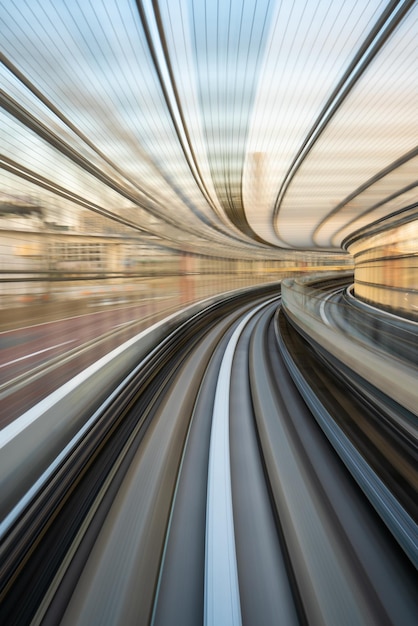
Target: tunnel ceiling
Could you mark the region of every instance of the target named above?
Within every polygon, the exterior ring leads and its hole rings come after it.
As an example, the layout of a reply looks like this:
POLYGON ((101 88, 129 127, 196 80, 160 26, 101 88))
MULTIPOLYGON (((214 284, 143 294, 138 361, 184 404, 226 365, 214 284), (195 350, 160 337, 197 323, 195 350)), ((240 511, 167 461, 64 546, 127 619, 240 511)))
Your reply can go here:
POLYGON ((269 257, 284 254, 283 249, 339 250, 343 239, 355 230, 417 202, 418 142, 417 3, 341 0, 154 0, 1 0, 1 105, 2 179, 0 183, 0 203, 34 202, 64 222, 86 209, 132 228, 132 232, 152 233, 192 251, 269 257))

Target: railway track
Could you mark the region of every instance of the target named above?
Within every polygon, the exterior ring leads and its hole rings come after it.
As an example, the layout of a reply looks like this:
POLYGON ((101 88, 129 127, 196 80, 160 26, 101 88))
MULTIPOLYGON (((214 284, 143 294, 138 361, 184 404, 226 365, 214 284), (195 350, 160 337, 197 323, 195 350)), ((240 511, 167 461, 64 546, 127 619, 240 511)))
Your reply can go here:
MULTIPOLYGON (((312 414, 289 373, 279 347, 277 313, 280 301, 272 289, 238 298, 231 297, 186 321, 145 357, 67 447, 67 452, 43 474, 44 480, 19 509, 19 514, 7 516, 1 527, 0 618, 6 624, 174 624, 191 625, 204 624, 414 624, 418 608, 414 585, 416 572, 412 562, 364 494, 312 414)), ((295 359, 306 360, 309 351, 301 344, 291 348, 291 329, 287 328, 286 346, 295 359)))

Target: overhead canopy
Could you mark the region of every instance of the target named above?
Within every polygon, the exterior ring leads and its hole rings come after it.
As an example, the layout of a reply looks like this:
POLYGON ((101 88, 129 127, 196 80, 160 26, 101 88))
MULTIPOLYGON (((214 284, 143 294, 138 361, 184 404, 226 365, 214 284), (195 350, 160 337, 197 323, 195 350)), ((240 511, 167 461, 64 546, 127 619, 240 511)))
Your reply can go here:
POLYGON ((47 0, 0 0, 2 53, 0 70, 2 111, 0 121, 3 151, 0 197, 29 196, 53 205, 73 214, 80 207, 112 217, 141 232, 146 230, 194 251, 268 257, 290 250, 340 250, 342 241, 354 231, 378 219, 417 203, 418 141, 417 26, 418 4, 413 1, 274 0, 91 0, 83 1, 47 0))

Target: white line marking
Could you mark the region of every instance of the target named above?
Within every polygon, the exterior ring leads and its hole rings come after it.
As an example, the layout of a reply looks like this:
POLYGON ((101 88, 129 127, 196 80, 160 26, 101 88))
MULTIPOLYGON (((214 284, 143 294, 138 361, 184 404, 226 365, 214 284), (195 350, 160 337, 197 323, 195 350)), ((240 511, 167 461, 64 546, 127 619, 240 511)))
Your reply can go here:
POLYGON ((29 358, 46 352, 62 346, 73 342, 77 340, 72 339, 74 340, 69 340, 41 350, 36 352, 31 353, 13 360, 6 363, 0 365, 0 368, 2 368, 18 362, 29 358))
POLYGON ((227 346, 221 365, 215 394, 209 456, 206 531, 205 591, 204 626, 240 626, 242 622, 237 567, 232 502, 229 433, 229 404, 231 371, 234 353, 240 335, 251 317, 268 303, 263 303, 246 315, 236 328, 227 346))
MULTIPOLYGON (((136 322, 139 320, 129 320, 124 322, 116 324, 111 328, 117 328, 128 325, 129 324, 133 324, 131 323, 136 322)), ((110 328, 109 330, 111 330, 110 328)))

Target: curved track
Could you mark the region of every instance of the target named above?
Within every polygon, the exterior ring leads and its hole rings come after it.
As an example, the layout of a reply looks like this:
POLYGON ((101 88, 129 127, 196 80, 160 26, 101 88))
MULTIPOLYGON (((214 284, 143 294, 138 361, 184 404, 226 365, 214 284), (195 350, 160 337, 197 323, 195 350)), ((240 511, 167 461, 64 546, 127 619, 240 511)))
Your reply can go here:
POLYGON ((277 294, 268 293, 247 299, 229 300, 190 320, 167 338, 139 366, 112 403, 99 413, 80 443, 57 468, 47 484, 2 537, 1 598, 0 621, 9 624, 153 624, 157 625, 238 624, 347 624, 414 624, 418 609, 414 585, 415 569, 340 459, 297 390, 279 350, 275 317, 279 304, 277 294))

